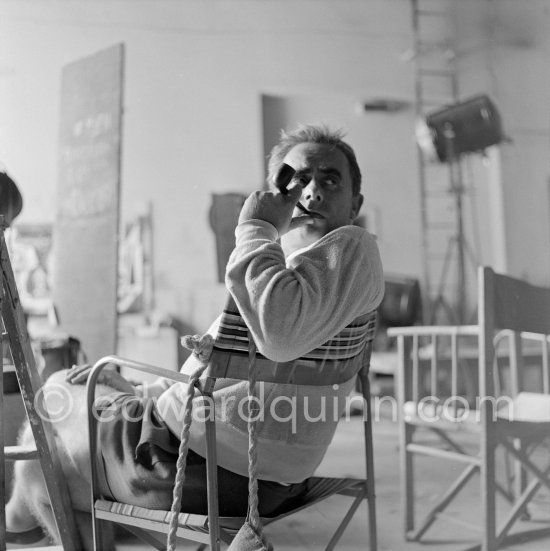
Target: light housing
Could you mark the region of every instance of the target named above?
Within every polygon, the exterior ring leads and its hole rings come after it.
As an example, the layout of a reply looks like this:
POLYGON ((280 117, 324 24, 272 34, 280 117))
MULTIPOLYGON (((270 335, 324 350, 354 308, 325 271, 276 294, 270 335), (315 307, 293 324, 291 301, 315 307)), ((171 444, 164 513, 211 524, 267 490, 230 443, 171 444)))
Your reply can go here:
POLYGON ((437 158, 440 162, 450 162, 458 159, 462 154, 480 152, 489 147, 502 142, 505 138, 502 128, 501 117, 495 105, 487 95, 480 94, 427 115, 425 121, 433 145, 431 149, 423 133, 421 127, 417 127, 417 139, 420 147, 427 150, 429 156, 433 156, 433 148, 437 158))

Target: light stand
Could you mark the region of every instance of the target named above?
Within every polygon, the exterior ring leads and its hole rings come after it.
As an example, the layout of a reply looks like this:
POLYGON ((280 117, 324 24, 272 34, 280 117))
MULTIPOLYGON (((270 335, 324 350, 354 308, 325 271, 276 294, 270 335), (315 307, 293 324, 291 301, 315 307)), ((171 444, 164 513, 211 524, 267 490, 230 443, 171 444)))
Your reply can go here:
POLYGON ((432 309, 430 323, 435 323, 437 311, 440 306, 445 307, 455 323, 462 324, 466 323, 467 295, 466 254, 468 254, 475 268, 477 262, 470 250, 465 238, 463 216, 463 200, 464 188, 460 160, 460 156, 455 153, 455 143, 456 133, 451 123, 447 122, 444 126, 443 131, 446 153, 446 161, 449 167, 450 181, 450 191, 454 196, 456 219, 456 227, 455 234, 449 238, 443 264, 436 297, 432 309), (456 304, 456 316, 453 315, 453 310, 447 303, 444 292, 454 251, 457 255, 457 281, 456 304))
POLYGON ((456 217, 456 232, 448 241, 436 298, 432 306, 431 323, 435 323, 435 316, 440 305, 446 307, 450 313, 453 323, 466 324, 467 293, 466 262, 467 254, 475 267, 477 261, 468 246, 464 234, 463 211, 463 200, 464 188, 460 160, 462 154, 482 151, 486 148, 501 142, 504 138, 502 130, 500 116, 496 107, 486 95, 476 95, 464 101, 428 115, 425 122, 429 130, 430 138, 429 144, 419 142, 420 147, 431 146, 426 150, 430 153, 436 152, 439 161, 448 164, 450 176, 450 190, 454 197, 456 217), (456 316, 452 315, 452 309, 446 302, 444 292, 452 257, 455 250, 457 255, 457 273, 456 316))

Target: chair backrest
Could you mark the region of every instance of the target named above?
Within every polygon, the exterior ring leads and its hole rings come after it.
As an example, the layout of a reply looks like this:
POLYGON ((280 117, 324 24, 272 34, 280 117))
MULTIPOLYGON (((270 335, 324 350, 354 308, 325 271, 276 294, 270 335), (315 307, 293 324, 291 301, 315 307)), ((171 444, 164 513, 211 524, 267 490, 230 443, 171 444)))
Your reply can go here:
MULTIPOLYGON (((362 369, 368 370, 370 355, 376 328, 376 312, 373 311, 356 319, 331 340, 300 358, 289 362, 279 362, 273 361, 256 352, 257 381, 295 384, 320 385, 327 385, 343 383, 355 375, 362 369)), ((247 362, 242 360, 249 356, 249 347, 252 337, 232 297, 229 295, 221 319, 219 332, 214 344, 214 348, 210 361, 208 376, 215 378, 248 379, 247 362)))
POLYGON ((474 325, 444 326, 422 326, 390 328, 387 334, 398 338, 399 361, 398 382, 399 398, 401 406, 407 402, 418 403, 422 400, 434 397, 442 401, 466 398, 470 409, 478 407, 480 398, 504 394, 513 398, 521 391, 528 390, 526 383, 530 383, 531 390, 550 394, 549 348, 550 338, 550 289, 539 287, 510 276, 496 273, 490 267, 480 267, 478 271, 478 323, 474 325), (538 377, 539 384, 533 388, 532 375, 538 377))
POLYGON ((524 363, 527 356, 538 348, 537 361, 542 371, 542 390, 549 394, 548 343, 550 332, 550 289, 536 286, 511 276, 495 273, 490 267, 480 267, 478 275, 478 311, 480 330, 480 381, 480 396, 493 396, 495 392, 495 380, 499 379, 495 370, 498 366, 499 346, 508 347, 506 355, 509 361, 510 379, 510 394, 514 395, 524 389, 524 363))
POLYGON ((479 304, 483 305, 483 309, 486 313, 484 319, 479 321, 498 329, 506 329, 543 334, 550 334, 550 289, 536 286, 510 276, 496 273, 490 267, 479 267, 479 304), (492 320, 487 316, 492 315, 492 320))

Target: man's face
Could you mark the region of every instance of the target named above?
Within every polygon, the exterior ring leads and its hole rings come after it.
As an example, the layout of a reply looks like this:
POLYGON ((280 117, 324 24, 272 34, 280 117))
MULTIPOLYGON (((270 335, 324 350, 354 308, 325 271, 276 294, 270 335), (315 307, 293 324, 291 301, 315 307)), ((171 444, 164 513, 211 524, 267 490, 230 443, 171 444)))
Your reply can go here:
POLYGON ((337 148, 329 144, 301 143, 292 148, 284 158, 284 162, 294 168, 296 172, 291 182, 300 184, 303 188, 300 203, 309 211, 309 215, 296 207, 293 214, 292 229, 282 237, 283 247, 294 250, 308 245, 316 241, 334 229, 350 224, 358 214, 363 198, 360 194, 353 196, 351 177, 347 157, 337 148))

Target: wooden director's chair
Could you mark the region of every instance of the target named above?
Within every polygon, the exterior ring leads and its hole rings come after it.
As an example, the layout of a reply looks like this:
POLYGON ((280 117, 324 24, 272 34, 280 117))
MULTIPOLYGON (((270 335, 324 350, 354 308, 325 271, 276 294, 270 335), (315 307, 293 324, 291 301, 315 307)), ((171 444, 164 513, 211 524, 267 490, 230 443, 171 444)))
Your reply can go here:
MULTIPOLYGON (((365 406, 364 426, 366 478, 333 478, 315 477, 311 479, 307 494, 294 509, 272 518, 261 518, 262 524, 267 525, 313 505, 335 494, 352 497, 352 503, 325 550, 333 550, 363 500, 367 500, 370 550, 376 551, 376 521, 374 497, 374 474, 368 369, 377 316, 373 312, 354 322, 345 330, 348 347, 347 359, 362 354, 361 368, 358 374, 365 406)), ((219 517, 217 502, 215 413, 211 411, 206 420, 206 449, 208 492, 208 515, 203 516, 181 512, 178 518, 177 537, 201 543, 199 550, 209 545, 212 550, 219 550, 222 541, 229 544, 245 520, 242 516, 237 518, 219 517)), ((95 549, 101 551, 102 525, 106 520, 121 525, 157 549, 166 549, 165 536, 169 531, 171 513, 163 510, 152 510, 106 500, 99 494, 97 480, 97 466, 92 463, 92 509, 95 549)), ((248 330, 233 301, 230 297, 221 320, 220 331, 215 341, 206 374, 196 385, 197 390, 211 404, 212 392, 217 378, 248 380, 248 370, 239 366, 244 362, 231 361, 237 356, 248 356, 251 343, 248 330)), ((331 367, 331 360, 324 361, 321 368, 313 368, 313 362, 297 365, 293 362, 277 363, 257 354, 257 381, 291 384, 326 385, 334 384, 336 375, 331 367)), ((189 377, 180 373, 109 355, 96 363, 88 380, 88 399, 90 446, 91 458, 96 457, 97 421, 92 413, 95 396, 95 385, 100 372, 107 364, 112 363, 180 382, 188 383, 189 377)), ((316 353, 327 354, 321 347, 316 353)))
POLYGON ((445 510, 474 475, 479 475, 480 485, 482 542, 468 548, 492 551, 510 543, 550 534, 549 530, 534 530, 531 522, 527 529, 509 536, 512 525, 530 518, 528 505, 541 487, 550 488, 550 375, 548 350, 550 339, 550 289, 540 288, 514 278, 496 273, 489 267, 480 267, 478 274, 478 324, 469 326, 406 327, 389 329, 390 334, 397 337, 399 354, 398 399, 400 418, 400 447, 406 539, 418 542, 439 517, 460 522, 456 514, 446 515, 445 510), (415 527, 415 486, 423 484, 413 470, 413 458, 417 455, 431 456, 465 465, 459 477, 431 508, 421 523, 415 527), (473 453, 468 447, 477 441, 478 446, 473 453), (527 374, 539 377, 530 383, 527 374), (460 389, 470 389, 465 397, 460 389), (503 450, 503 456, 496 455, 497 450, 503 450))

